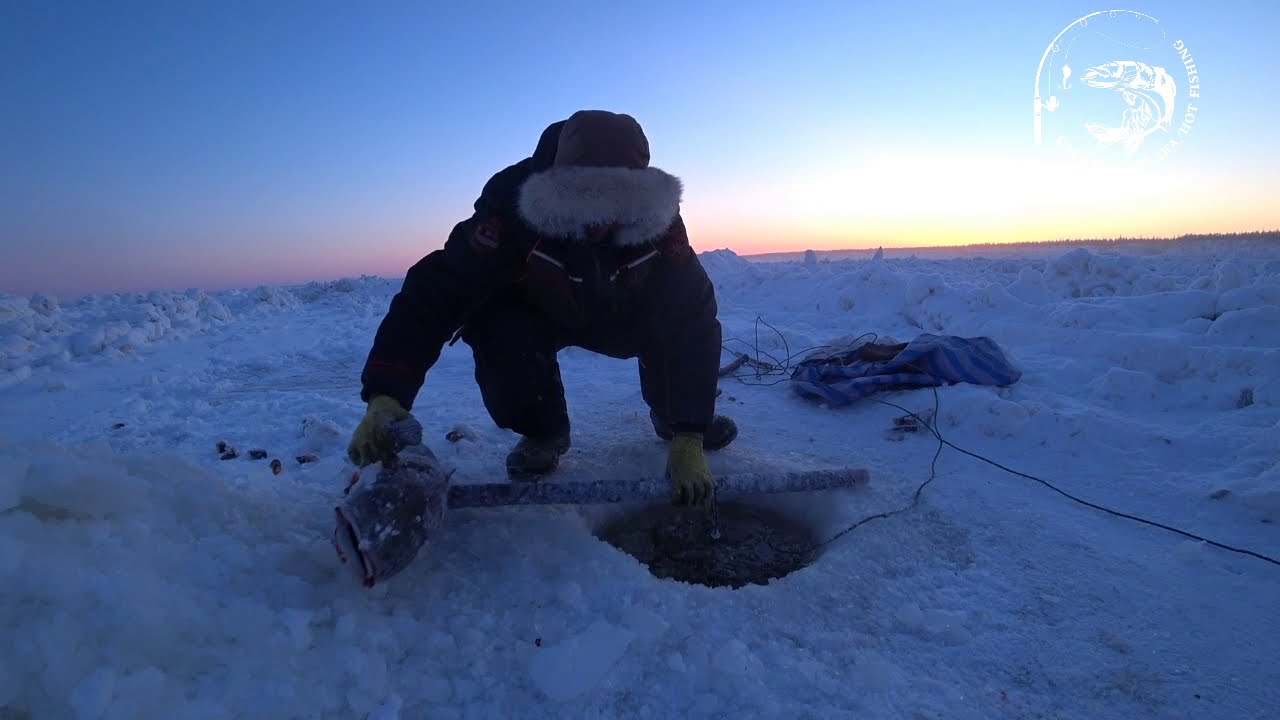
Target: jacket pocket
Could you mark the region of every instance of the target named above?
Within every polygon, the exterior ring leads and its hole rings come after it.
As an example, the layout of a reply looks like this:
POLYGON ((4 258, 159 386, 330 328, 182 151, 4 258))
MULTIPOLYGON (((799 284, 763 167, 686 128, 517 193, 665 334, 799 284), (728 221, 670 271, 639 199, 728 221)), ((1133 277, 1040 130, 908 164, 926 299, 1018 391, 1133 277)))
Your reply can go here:
POLYGON ((519 282, 520 290, 528 303, 544 312, 548 317, 565 326, 578 327, 586 321, 579 299, 584 280, 581 276, 570 273, 562 262, 550 254, 536 250, 530 255, 526 273, 519 282))

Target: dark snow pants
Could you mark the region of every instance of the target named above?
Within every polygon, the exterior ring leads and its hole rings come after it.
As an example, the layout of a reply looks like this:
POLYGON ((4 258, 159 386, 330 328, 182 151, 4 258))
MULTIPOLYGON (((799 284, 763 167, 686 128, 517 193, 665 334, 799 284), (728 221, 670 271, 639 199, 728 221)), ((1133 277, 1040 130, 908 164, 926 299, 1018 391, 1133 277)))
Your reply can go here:
POLYGON ((533 437, 545 437, 570 427, 557 353, 567 347, 577 347, 618 359, 638 358, 640 388, 645 401, 660 418, 668 417, 667 373, 671 371, 666 355, 643 326, 612 325, 585 331, 569 331, 557 326, 535 310, 513 301, 491 304, 467 322, 460 337, 472 348, 475 365, 475 377, 487 410, 497 426, 533 437))

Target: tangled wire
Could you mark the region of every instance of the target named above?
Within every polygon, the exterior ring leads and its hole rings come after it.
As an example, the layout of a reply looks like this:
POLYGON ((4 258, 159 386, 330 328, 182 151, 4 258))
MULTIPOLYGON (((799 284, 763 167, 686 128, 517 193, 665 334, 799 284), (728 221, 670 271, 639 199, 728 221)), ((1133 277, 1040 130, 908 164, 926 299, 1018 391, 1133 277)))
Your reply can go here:
POLYGON ((754 339, 749 343, 738 338, 729 338, 722 342, 722 349, 736 356, 734 360, 720 369, 719 377, 730 377, 746 385, 763 386, 772 386, 790 381, 797 357, 802 359, 817 351, 851 349, 865 342, 875 342, 879 336, 874 333, 866 333, 841 344, 826 344, 809 347, 793 353, 783 333, 758 315, 754 323, 754 339), (762 326, 776 334, 782 345, 785 354, 780 358, 761 349, 760 332, 762 326), (743 352, 744 347, 750 352, 743 352), (735 344, 739 349, 730 346, 735 344))

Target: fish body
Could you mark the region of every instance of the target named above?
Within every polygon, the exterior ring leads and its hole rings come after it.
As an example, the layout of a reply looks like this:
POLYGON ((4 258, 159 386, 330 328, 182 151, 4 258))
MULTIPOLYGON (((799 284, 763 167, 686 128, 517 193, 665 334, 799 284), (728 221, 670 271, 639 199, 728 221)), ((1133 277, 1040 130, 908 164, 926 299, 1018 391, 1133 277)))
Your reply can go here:
POLYGON ((1177 89, 1175 81, 1164 69, 1135 61, 1124 60, 1104 63, 1087 69, 1081 79, 1088 86, 1101 89, 1108 89, 1121 94, 1128 107, 1123 111, 1121 125, 1111 126, 1099 123, 1086 123, 1086 128, 1100 141, 1109 144, 1121 142, 1130 153, 1137 150, 1146 136, 1160 129, 1168 129, 1172 126, 1177 89))
POLYGON ((364 586, 369 587, 398 573, 414 560, 422 547, 442 525, 447 504, 449 476, 430 449, 420 443, 420 426, 419 442, 399 451, 394 461, 384 463, 373 472, 364 472, 348 487, 343 502, 335 508, 336 522, 333 541, 341 562, 356 573, 364 586))

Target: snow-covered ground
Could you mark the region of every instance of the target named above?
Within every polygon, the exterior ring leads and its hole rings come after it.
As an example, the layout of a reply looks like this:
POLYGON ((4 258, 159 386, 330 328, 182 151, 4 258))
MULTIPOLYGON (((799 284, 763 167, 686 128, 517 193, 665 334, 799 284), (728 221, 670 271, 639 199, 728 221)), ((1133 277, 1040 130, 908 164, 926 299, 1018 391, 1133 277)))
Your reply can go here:
MULTIPOLYGON (((616 507, 459 510, 417 563, 385 585, 363 590, 339 572, 328 534, 348 468, 344 446, 363 409, 357 397, 360 365, 397 280, 363 278, 297 287, 59 299, 0 297, 0 718, 778 717, 803 718, 1275 718, 1280 709, 1280 567, 1073 504, 1044 487, 948 449, 915 511, 870 523, 832 543, 813 566, 765 586, 716 590, 654 579, 642 565, 592 535, 616 507), (240 450, 236 459, 219 459, 220 440, 240 450)), ((1224 239, 1211 245, 1095 249, 1066 247, 1020 255, 894 258, 755 264, 723 250, 702 255, 718 287, 728 347, 779 356, 862 332, 905 341, 922 332, 993 337, 1025 373, 1011 388, 956 385, 941 389, 939 427, 948 440, 1088 499, 1275 557, 1280 555, 1280 243, 1224 239)), ((852 465, 871 469, 869 487, 818 496, 776 496, 769 501, 828 537, 865 515, 905 505, 928 473, 935 440, 888 431, 900 411, 872 401, 833 410, 796 397, 784 384, 727 382, 720 406, 742 424, 740 440, 712 458, 713 470, 852 465)), ((634 364, 567 350, 561 357, 576 433, 565 476, 660 472, 664 456, 640 397, 634 364)), ((498 477, 513 435, 492 428, 474 385, 469 349, 459 342, 430 374, 416 411, 460 483, 498 477), (471 433, 455 444, 443 436, 460 425, 471 433)), ((925 389, 885 396, 913 410, 931 410, 934 394, 925 389)))

